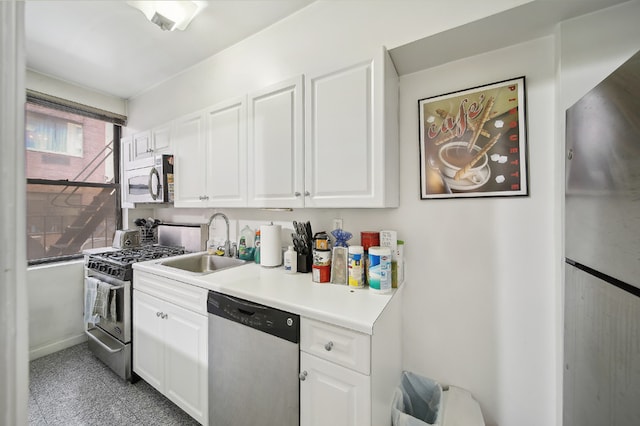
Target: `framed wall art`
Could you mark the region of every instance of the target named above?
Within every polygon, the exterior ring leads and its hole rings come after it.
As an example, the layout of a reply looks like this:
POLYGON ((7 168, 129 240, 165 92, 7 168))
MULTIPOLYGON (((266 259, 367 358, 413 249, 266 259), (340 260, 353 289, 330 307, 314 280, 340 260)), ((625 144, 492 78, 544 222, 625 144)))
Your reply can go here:
POLYGON ((420 177, 421 199, 520 196, 528 195, 527 153, 525 101, 525 77, 513 79, 419 100, 420 162, 420 177))

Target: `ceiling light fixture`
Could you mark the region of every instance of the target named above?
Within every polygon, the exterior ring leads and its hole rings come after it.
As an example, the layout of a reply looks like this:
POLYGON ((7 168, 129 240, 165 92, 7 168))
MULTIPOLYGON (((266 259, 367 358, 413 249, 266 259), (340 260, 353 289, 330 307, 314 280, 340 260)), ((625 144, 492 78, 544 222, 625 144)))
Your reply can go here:
POLYGON ((158 1, 142 0, 144 1, 127 1, 127 4, 142 12, 148 20, 156 24, 163 30, 173 31, 174 30, 185 30, 194 17, 204 9, 207 5, 207 1, 192 1, 184 0, 170 1, 166 0, 158 1))

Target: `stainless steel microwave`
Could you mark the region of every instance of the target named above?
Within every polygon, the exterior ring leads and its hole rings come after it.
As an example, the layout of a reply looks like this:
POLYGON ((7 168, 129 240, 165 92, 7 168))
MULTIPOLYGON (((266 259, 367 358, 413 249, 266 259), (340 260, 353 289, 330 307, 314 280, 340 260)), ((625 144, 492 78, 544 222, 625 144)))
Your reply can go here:
POLYGON ((124 182, 123 186, 124 196, 124 201, 130 203, 170 203, 174 201, 174 176, 173 155, 164 154, 154 156, 153 163, 149 166, 124 171, 124 182))

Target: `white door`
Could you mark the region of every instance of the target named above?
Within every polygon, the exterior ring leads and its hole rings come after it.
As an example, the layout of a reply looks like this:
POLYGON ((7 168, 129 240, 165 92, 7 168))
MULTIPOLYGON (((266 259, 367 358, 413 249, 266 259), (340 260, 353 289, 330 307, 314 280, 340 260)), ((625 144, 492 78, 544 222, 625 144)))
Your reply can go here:
POLYGON ((165 358, 164 360, 164 325, 161 316, 163 309, 164 302, 154 297, 134 289, 133 304, 133 356, 133 371, 155 388, 163 392, 165 358))
POLYGON ((208 412, 207 396, 208 392, 207 346, 208 340, 208 319, 206 315, 198 314, 167 302, 164 311, 167 315, 164 317, 166 350, 165 357, 165 395, 202 424, 207 424, 208 412))
POLYGON ((206 157, 207 153, 205 135, 205 114, 201 111, 176 120, 173 133, 174 163, 174 186, 175 194, 174 207, 206 207, 206 157))
POLYGON ((302 76, 282 82, 248 96, 248 205, 254 207, 304 207, 304 178, 303 115, 302 76))
POLYGON ((245 207, 247 202, 247 167, 246 110, 246 96, 221 103, 207 109, 206 114, 206 141, 208 152, 206 164, 208 205, 212 207, 245 207))
POLYGON ((371 424, 370 377, 301 351, 301 375, 300 392, 300 420, 301 426, 365 426, 371 424))

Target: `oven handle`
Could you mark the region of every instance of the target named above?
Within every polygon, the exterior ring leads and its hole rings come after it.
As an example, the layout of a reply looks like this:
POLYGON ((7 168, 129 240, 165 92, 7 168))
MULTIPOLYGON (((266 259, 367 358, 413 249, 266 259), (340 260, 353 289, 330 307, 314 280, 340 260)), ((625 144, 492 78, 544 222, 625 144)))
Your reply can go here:
POLYGON ((124 350, 124 347, 117 349, 112 349, 109 347, 103 342, 95 336, 89 332, 91 330, 85 330, 85 334, 88 336, 97 343, 104 349, 110 353, 116 353, 122 351, 123 348, 124 350))

